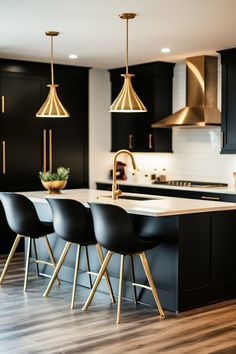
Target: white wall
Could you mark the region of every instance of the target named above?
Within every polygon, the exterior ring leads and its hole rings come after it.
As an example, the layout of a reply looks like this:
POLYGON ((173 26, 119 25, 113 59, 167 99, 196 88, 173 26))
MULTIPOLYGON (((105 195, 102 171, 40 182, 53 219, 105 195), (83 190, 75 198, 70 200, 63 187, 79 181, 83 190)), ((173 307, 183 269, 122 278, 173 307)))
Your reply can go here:
POLYGON ((90 188, 95 188, 95 181, 107 179, 108 172, 110 168, 111 157, 111 153, 109 153, 111 144, 111 123, 110 114, 108 111, 110 104, 110 83, 108 70, 91 69, 89 75, 89 182, 90 188))
MULTIPOLYGON (((164 167, 168 179, 186 179, 208 181, 225 182, 231 184, 234 182, 232 174, 236 169, 236 155, 220 155, 221 141, 221 136, 220 127, 213 128, 195 128, 193 129, 173 128, 173 154, 167 153, 135 153, 134 156, 139 167, 143 172, 141 176, 155 168, 161 174, 164 167)), ((90 89, 90 160, 90 186, 94 186, 94 181, 107 179, 109 169, 112 167, 112 158, 113 154, 109 152, 110 148, 110 118, 107 112, 110 102, 110 95, 109 76, 106 71, 98 70, 91 70, 90 77, 91 88, 90 89)), ((173 86, 173 111, 176 111, 185 106, 185 64, 177 64, 174 71, 173 86)), ((220 110, 221 94, 221 75, 220 71, 221 67, 219 62, 218 85, 218 106, 220 110)), ((129 163, 125 157, 121 159, 128 163, 128 173, 129 171, 129 163)))

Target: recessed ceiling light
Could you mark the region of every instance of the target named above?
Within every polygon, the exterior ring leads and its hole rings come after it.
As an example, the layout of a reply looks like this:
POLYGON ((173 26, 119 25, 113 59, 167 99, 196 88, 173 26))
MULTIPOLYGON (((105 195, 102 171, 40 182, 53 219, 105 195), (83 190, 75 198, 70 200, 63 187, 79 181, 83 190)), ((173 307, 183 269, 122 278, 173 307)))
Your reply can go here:
POLYGON ((162 48, 161 51, 163 53, 169 53, 171 51, 170 48, 162 48))
POLYGON ((70 54, 69 57, 71 59, 77 59, 79 57, 75 54, 70 54))

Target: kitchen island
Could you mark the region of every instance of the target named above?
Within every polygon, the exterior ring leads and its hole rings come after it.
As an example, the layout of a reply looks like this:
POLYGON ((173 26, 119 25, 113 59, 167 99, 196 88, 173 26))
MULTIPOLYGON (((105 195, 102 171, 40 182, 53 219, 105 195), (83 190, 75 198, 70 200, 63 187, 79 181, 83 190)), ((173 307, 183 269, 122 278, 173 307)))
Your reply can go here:
MULTIPOLYGON (((236 204, 211 201, 207 201, 148 195, 125 194, 126 199, 111 201, 110 192, 86 189, 78 189, 76 190, 64 190, 61 195, 48 196, 44 191, 38 192, 26 192, 22 193, 31 199, 34 203, 41 219, 48 221, 52 220, 50 208, 45 197, 68 198, 80 201, 88 206, 87 201, 98 201, 104 203, 113 203, 122 207, 130 214, 137 226, 143 230, 148 228, 154 230, 155 235, 161 238, 161 243, 155 248, 147 252, 147 256, 150 266, 159 294, 162 305, 166 309, 177 312, 234 297, 236 296, 236 263, 235 259, 236 241, 235 227, 236 219, 236 204)), ((108 268, 115 294, 117 294, 119 273, 118 260, 115 255, 108 268)), ((74 254, 70 254, 60 274, 61 278, 68 281, 72 280, 74 254)), ((129 282, 131 278, 130 265, 126 263, 124 275, 125 284, 123 294, 125 298, 133 299, 132 287, 129 282)), ((54 236, 49 237, 57 260, 63 247, 63 241, 54 236)), ((85 257, 83 257, 78 281, 80 285, 88 286, 85 257)), ((137 256, 135 259, 135 269, 136 281, 145 283, 146 280, 137 256)), ((139 289, 139 302, 154 304, 150 292, 144 289, 139 289)), ((100 266, 95 255, 94 247, 89 247, 92 271, 98 271, 100 266)), ((41 258, 45 256, 44 247, 42 242, 39 248, 41 258)), ((106 290, 105 286, 101 285, 100 290, 106 290)), ((43 271, 50 272, 47 268, 43 271)))

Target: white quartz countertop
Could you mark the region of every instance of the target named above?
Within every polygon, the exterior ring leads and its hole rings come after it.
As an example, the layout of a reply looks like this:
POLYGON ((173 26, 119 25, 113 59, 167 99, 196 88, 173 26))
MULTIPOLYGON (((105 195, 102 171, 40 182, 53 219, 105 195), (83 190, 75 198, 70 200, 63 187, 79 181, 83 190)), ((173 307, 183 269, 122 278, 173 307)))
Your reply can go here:
MULTIPOLYGON (((154 184, 150 182, 143 182, 143 183, 128 181, 117 180, 117 184, 122 186, 123 185, 131 186, 144 187, 164 189, 166 189, 192 191, 196 191, 206 193, 230 194, 235 194, 236 196, 236 188, 234 184, 226 186, 227 187, 196 187, 178 186, 162 184, 154 184)), ((100 181, 97 181, 97 183, 106 183, 112 184, 112 180, 104 180, 100 181)))
POLYGON ((47 191, 19 192, 26 196, 34 202, 47 203, 46 198, 57 198, 72 199, 80 201, 85 205, 89 202, 94 201, 104 203, 110 203, 124 208, 128 213, 150 216, 169 216, 187 214, 219 211, 236 210, 236 204, 232 203, 209 201, 161 196, 161 197, 143 194, 123 193, 126 196, 137 196, 144 197, 146 196, 151 198, 151 200, 140 200, 120 199, 113 201, 110 197, 112 192, 89 189, 76 189, 70 190, 64 189, 60 195, 50 195, 45 192, 47 191))

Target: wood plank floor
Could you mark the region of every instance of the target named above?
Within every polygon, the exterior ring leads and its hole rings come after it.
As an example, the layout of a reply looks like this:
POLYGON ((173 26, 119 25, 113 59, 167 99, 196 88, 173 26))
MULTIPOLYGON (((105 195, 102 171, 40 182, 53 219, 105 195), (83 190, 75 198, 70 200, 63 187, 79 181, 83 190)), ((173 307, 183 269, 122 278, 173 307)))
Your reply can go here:
MULTIPOLYGON (((135 304, 124 300, 122 304, 122 321, 120 325, 115 325, 116 305, 110 305, 109 297, 103 294, 96 294, 93 302, 87 312, 82 313, 81 308, 89 293, 88 289, 78 287, 75 309, 70 311, 71 284, 63 282, 60 287, 55 285, 48 299, 42 298, 42 294, 49 280, 41 277, 37 279, 33 272, 30 278, 28 292, 24 295, 23 290, 24 262, 22 254, 17 254, 4 284, 0 288, 0 354, 64 354, 89 353, 96 354, 150 353, 182 354, 199 353, 236 354, 236 300, 229 301, 176 315, 168 312, 165 319, 160 319, 156 310, 150 307, 135 304)), ((0 256, 0 273, 5 260, 5 256, 0 256)))

